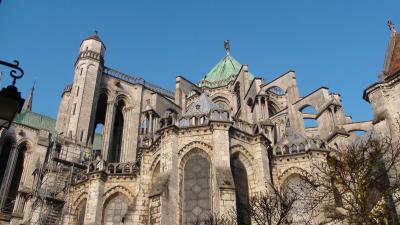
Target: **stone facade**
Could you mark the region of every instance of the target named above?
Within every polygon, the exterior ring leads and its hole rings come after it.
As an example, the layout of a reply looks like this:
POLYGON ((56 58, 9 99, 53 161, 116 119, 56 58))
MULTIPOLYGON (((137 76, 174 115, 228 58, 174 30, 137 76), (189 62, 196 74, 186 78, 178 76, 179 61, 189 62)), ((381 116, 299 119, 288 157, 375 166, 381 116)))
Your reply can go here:
POLYGON ((311 163, 316 160, 324 160, 329 150, 353 141, 357 131, 377 130, 387 135, 396 136, 395 123, 400 114, 400 73, 399 69, 400 35, 393 30, 381 80, 367 88, 364 93, 364 99, 371 103, 375 117, 372 121, 355 122, 345 114, 339 94, 331 92, 324 86, 304 96, 299 93, 295 72, 290 71, 270 81, 258 77, 249 72, 249 66, 240 64, 228 53, 197 85, 180 76, 176 77, 176 86, 173 92, 147 82, 142 78, 130 76, 107 67, 104 62, 105 46, 96 33, 82 41, 75 67, 72 84, 66 86, 62 94, 57 120, 30 112, 30 107, 19 115, 11 129, 1 132, 0 147, 1 164, 0 224, 54 224, 73 225, 146 224, 185 225, 213 214, 235 212, 241 224, 251 224, 250 220, 241 208, 251 197, 273 185, 279 188, 297 182, 298 175, 310 172, 311 163))

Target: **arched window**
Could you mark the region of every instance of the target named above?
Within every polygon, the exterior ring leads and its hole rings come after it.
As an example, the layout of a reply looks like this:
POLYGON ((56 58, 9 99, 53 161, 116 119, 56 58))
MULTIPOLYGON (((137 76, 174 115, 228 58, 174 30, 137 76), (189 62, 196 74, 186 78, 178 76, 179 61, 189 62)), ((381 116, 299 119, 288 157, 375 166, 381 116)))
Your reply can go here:
POLYGON ((297 153, 297 146, 293 144, 290 149, 290 153, 297 153))
POLYGON ((160 162, 159 161, 154 169, 152 177, 152 185, 153 185, 155 184, 157 180, 156 180, 158 176, 159 175, 161 170, 160 166, 160 162))
POLYGON ((127 224, 128 216, 127 218, 128 210, 128 204, 127 200, 125 196, 121 194, 117 194, 116 196, 112 197, 108 201, 105 205, 104 212, 104 217, 103 221, 104 221, 103 225, 122 225, 127 224))
POLYGON ((307 201, 308 197, 308 190, 312 190, 308 183, 303 180, 300 175, 296 174, 292 174, 286 179, 284 183, 283 190, 287 192, 288 196, 290 196, 295 200, 290 214, 289 219, 290 224, 302 225, 313 224, 311 214, 311 207, 307 201))
POLYGON ((216 104, 220 110, 221 109, 228 110, 228 106, 225 102, 221 101, 217 101, 216 104))
POLYGON ((10 154, 13 148, 15 143, 13 139, 9 137, 5 137, 3 141, 3 144, 0 149, 0 180, 1 184, 5 183, 4 181, 3 183, 4 174, 6 170, 8 161, 10 156, 10 154))
POLYGON ((290 152, 289 151, 289 147, 285 145, 283 148, 283 154, 289 154, 290 152))
POLYGON ((86 198, 84 199, 83 199, 80 203, 78 207, 77 214, 77 224, 80 225, 84 225, 84 219, 86 210, 86 206, 87 200, 86 198))
POLYGON ((209 217, 211 212, 211 201, 210 168, 210 164, 207 159, 200 155, 194 155, 187 161, 184 167, 183 188, 183 224, 187 225, 195 223, 200 223, 209 217))
MULTIPOLYGON (((105 120, 107 111, 107 104, 108 98, 106 94, 102 93, 99 98, 97 105, 94 130, 93 129, 92 136, 92 145, 98 148, 101 148, 102 142, 103 133, 103 129, 105 124, 105 120), (95 138, 98 143, 94 144, 95 142, 95 138)), ((100 153, 101 149, 95 149, 100 153)))
POLYGON ((241 103, 240 88, 240 83, 238 83, 240 82, 236 83, 234 90, 234 91, 236 95, 237 103, 237 107, 238 109, 241 108, 241 103))
POLYGON ((282 148, 278 147, 276 149, 276 155, 281 155, 282 153, 281 149, 282 148))
POLYGON ((21 180, 24 165, 25 155, 27 151, 27 143, 23 143, 18 146, 17 151, 17 160, 13 169, 13 171, 11 183, 9 188, 5 205, 6 209, 5 210, 10 212, 13 210, 19 187, 21 180))
POLYGON ((248 178, 246 168, 240 160, 237 154, 236 156, 232 157, 231 162, 231 169, 234 180, 235 185, 236 203, 236 209, 238 224, 243 225, 251 225, 250 215, 248 214, 249 204, 249 193, 248 178))
POLYGON ((123 130, 124 126, 124 118, 123 113, 122 111, 125 105, 125 103, 121 100, 120 100, 117 105, 116 109, 115 116, 114 126, 112 134, 113 134, 111 148, 108 157, 108 161, 113 162, 120 162, 121 158, 123 130))
POLYGON ((216 96, 218 97, 213 98, 213 102, 217 105, 219 109, 228 110, 229 110, 230 104, 230 103, 226 98, 221 96, 216 96))
POLYGON ((249 98, 247 101, 247 105, 250 107, 254 106, 253 105, 253 101, 252 98, 249 98))
POLYGON ((299 152, 305 152, 305 146, 302 142, 299 146, 299 152))
POLYGON ((213 120, 220 120, 220 113, 218 111, 214 111, 213 113, 212 111, 211 118, 213 120))
POLYGON ((268 107, 268 111, 269 115, 267 116, 271 117, 277 114, 279 109, 277 105, 271 101, 267 101, 268 107))
POLYGON ((315 118, 310 118, 315 116, 317 113, 314 107, 310 105, 308 105, 300 109, 303 115, 304 125, 305 128, 318 127, 317 122, 315 118))
POLYGON ((228 120, 228 113, 226 112, 222 112, 221 117, 222 120, 228 120))

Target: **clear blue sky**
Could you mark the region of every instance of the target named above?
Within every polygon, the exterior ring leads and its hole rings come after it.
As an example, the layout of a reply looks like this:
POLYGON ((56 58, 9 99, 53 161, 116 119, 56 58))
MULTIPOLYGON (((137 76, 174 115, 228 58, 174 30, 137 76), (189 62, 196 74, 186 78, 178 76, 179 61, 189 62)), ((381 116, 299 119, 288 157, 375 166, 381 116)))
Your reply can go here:
MULTIPOLYGON (((224 55, 223 42, 226 38, 231 40, 232 55, 243 64, 248 64, 251 72, 269 81, 289 70, 295 70, 300 88, 300 94, 304 95, 321 86, 328 86, 332 92, 341 92, 346 113, 352 116, 355 121, 372 119, 371 107, 362 99, 362 93, 365 88, 377 80, 382 67, 389 34, 386 21, 391 18, 400 30, 400 0, 383 1, 369 0, 350 1, 346 0, 262 1, 188 1, 106 1, 102 0, 82 1, 64 1, 2 0, 0 7, 0 59, 10 61, 18 59, 27 75, 16 83, 25 96, 35 79, 37 83, 33 111, 56 117, 61 93, 65 85, 71 83, 73 76, 73 67, 81 40, 97 29, 107 48, 105 60, 106 65, 128 74, 143 76, 146 80, 173 90, 176 75, 182 75, 197 83, 224 55)), ((8 85, 9 79, 6 75, 0 86, 8 85)))

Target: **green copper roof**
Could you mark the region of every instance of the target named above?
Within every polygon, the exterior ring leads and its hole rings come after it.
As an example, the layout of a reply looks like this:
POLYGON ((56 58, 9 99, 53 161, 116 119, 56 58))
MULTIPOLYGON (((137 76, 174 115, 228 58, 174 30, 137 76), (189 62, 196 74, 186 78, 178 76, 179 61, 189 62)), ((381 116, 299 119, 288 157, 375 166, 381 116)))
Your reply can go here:
MULTIPOLYGON (((56 135, 55 124, 56 124, 56 120, 47 116, 36 113, 29 111, 22 111, 21 113, 17 114, 17 115, 14 121, 15 123, 27 126, 32 128, 49 131, 52 135, 56 135)), ((95 135, 93 146, 94 149, 101 149, 102 135, 97 133, 95 135)))
MULTIPOLYGON (((218 62, 218 64, 213 67, 205 76, 200 82, 199 85, 201 87, 218 87, 223 86, 227 84, 237 76, 242 66, 238 61, 228 54, 218 62)), ((250 72, 249 74, 249 78, 251 81, 254 77, 250 72)))
POLYGON ((53 135, 56 134, 55 127, 56 120, 52 118, 36 113, 29 111, 23 111, 17 115, 15 119, 15 123, 16 123, 30 127, 43 130, 46 130, 52 133, 53 135))

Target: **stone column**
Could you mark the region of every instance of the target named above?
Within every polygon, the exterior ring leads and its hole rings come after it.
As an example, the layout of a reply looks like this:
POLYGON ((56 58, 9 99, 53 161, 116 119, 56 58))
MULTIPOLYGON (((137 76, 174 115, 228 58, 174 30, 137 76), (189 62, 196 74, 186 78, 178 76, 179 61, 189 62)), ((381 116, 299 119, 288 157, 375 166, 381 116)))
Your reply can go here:
POLYGON ((132 113, 133 107, 125 107, 123 110, 124 123, 123 132, 122 144, 121 154, 121 160, 119 161, 124 162, 129 161, 128 159, 129 149, 131 145, 132 141, 132 138, 130 137, 132 129, 132 113))
POLYGON ((181 209, 180 206, 179 190, 180 190, 179 186, 180 174, 176 171, 179 171, 178 158, 178 132, 175 127, 172 126, 164 130, 164 132, 161 141, 162 148, 161 149, 161 156, 160 163, 161 171, 168 177, 167 190, 161 194, 161 204, 160 208, 161 212, 161 215, 166 215, 161 218, 161 225, 180 224, 179 221, 181 209))
POLYGON ((115 113, 116 109, 116 105, 114 101, 111 101, 107 103, 107 109, 106 114, 105 123, 102 136, 103 135, 102 139, 103 139, 102 147, 101 152, 102 150, 102 156, 104 160, 107 160, 108 158, 108 153, 110 146, 112 138, 112 132, 114 127, 115 113))
POLYGON ((266 188, 265 184, 270 183, 271 181, 269 163, 268 153, 267 149, 268 147, 266 144, 267 140, 261 135, 259 135, 256 139, 254 144, 252 144, 251 150, 252 150, 254 158, 254 168, 258 171, 254 171, 254 173, 255 183, 249 185, 254 187, 256 189, 252 191, 258 192, 262 192, 266 190, 266 188))
POLYGON ((149 113, 149 133, 153 133, 153 113, 151 110, 149 113))
POLYGON ((262 111, 260 97, 258 96, 256 97, 256 101, 257 105, 256 103, 257 109, 256 108, 257 112, 257 116, 256 117, 258 121, 263 119, 264 117, 262 111))
POLYGON ((103 206, 103 198, 105 182, 105 175, 103 171, 101 171, 89 175, 89 183, 87 204, 86 209, 84 221, 84 225, 101 225, 103 206))
POLYGON ((332 105, 328 108, 330 108, 331 115, 333 123, 333 127, 336 127, 337 124, 336 117, 334 109, 334 106, 332 105))
POLYGON ((231 210, 235 210, 236 206, 235 197, 235 191, 234 182, 232 174, 230 167, 230 152, 229 133, 230 123, 216 122, 212 122, 213 138, 212 143, 214 151, 212 151, 212 184, 212 192, 214 192, 216 196, 213 205, 214 212, 223 215, 228 215, 231 210))
POLYGON ((27 186, 27 176, 32 176, 32 170, 29 168, 33 167, 31 166, 32 162, 32 152, 26 151, 21 153, 26 155, 24 157, 23 167, 23 171, 21 175, 21 179, 20 183, 25 186, 27 186))
POLYGON ((264 118, 269 118, 269 112, 268 101, 269 97, 267 97, 269 96, 265 97, 265 105, 264 118))
POLYGON ((182 93, 182 103, 181 108, 183 113, 187 112, 186 111, 186 98, 187 98, 186 94, 182 93))

